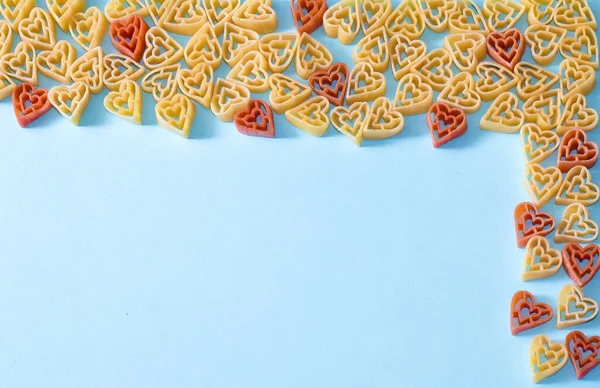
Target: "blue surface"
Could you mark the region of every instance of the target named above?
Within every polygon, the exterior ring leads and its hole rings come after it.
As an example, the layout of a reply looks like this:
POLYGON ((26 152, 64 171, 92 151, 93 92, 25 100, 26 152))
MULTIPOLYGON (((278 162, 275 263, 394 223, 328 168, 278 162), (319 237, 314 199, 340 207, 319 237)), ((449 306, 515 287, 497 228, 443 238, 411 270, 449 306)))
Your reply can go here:
MULTIPOLYGON (((478 123, 489 104, 470 117, 468 134, 440 149, 433 149, 423 115, 406 118, 406 128, 397 138, 355 146, 331 127, 323 138, 314 138, 288 125, 283 116, 276 117, 278 139, 261 139, 239 135, 232 124, 223 124, 199 107, 189 141, 155 125, 153 98, 144 97, 144 126, 133 126, 106 113, 101 105, 106 92, 94 96, 78 128, 53 111, 25 131, 17 126, 9 100, 0 103, 0 319, 0 386, 5 388, 158 387, 409 387, 531 387, 528 348, 534 334, 545 333, 555 340, 564 340, 567 330, 557 331, 552 323, 513 338, 509 330, 509 304, 513 292, 525 288, 555 308, 559 289, 570 281, 563 271, 549 279, 523 284, 520 279, 524 251, 516 248, 512 216, 515 204, 528 198, 522 182, 524 163, 519 136, 479 131, 478 123)), ((578 383, 570 363, 561 372, 542 383, 558 387, 598 386, 600 367, 578 383)), ((332 48, 335 60, 351 64, 351 50, 326 37, 320 29, 314 36, 332 48)), ((273 0, 283 30, 293 30, 288 0, 273 0)), ((430 49, 441 46, 443 37, 427 31, 423 38, 430 49)), ((600 319, 579 328, 587 334, 600 334, 600 319)), ((586 288, 586 294, 600 301, 599 279, 586 288)), ((388 96, 392 97, 397 85, 388 71, 388 96)), ((599 111, 598 90, 587 101, 599 111)), ((548 206, 549 211, 559 217, 563 208, 548 206)), ((600 221, 597 205, 591 211, 593 220, 600 221)), ((107 37, 103 48, 114 52, 107 37)), ((103 8, 104 0, 87 1, 103 8)), ((552 68, 558 71, 559 55, 552 68)))

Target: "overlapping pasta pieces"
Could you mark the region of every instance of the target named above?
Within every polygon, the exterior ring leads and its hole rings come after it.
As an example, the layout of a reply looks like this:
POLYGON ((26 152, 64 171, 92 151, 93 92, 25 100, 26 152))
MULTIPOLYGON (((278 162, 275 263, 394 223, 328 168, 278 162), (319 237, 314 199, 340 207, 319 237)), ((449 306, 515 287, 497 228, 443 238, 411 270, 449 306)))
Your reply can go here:
POLYGON ((517 94, 522 101, 526 101, 530 98, 535 96, 548 90, 560 80, 559 75, 537 65, 526 62, 520 62, 515 67, 515 73, 518 77, 517 90, 517 94))
POLYGON ((525 119, 524 113, 518 108, 518 100, 517 96, 510 92, 504 92, 497 97, 482 118, 480 122, 480 128, 484 130, 505 133, 515 133, 522 129, 525 119))
POLYGON ((451 34, 455 34, 473 32, 480 32, 486 36, 489 32, 486 21, 478 5, 472 0, 457 0, 457 7, 454 11, 450 13, 448 24, 448 29, 451 34))
POLYGON ((555 204, 566 206, 575 203, 579 203, 585 206, 590 206, 597 202, 600 196, 600 190, 597 185, 592 182, 592 175, 588 168, 584 166, 576 166, 569 170, 564 178, 555 200, 555 204))
POLYGON ((158 27, 153 27, 148 30, 145 38, 147 47, 144 53, 143 58, 144 65, 149 69, 153 70, 163 66, 166 66, 174 64, 180 61, 184 57, 183 49, 175 39, 168 35, 166 31, 158 27))
POLYGON ((426 113, 433 104, 433 89, 418 76, 415 74, 409 73, 402 77, 399 81, 396 93, 394 104, 403 115, 406 116, 426 113))
POLYGON ((14 32, 18 32, 18 26, 22 20, 28 16, 33 8, 35 8, 36 4, 36 0, 4 0, 0 2, 0 13, 4 19, 9 23, 12 28, 14 32))
POLYGON ((285 112, 285 116, 288 122, 296 127, 313 136, 323 136, 329 127, 330 122, 328 113, 330 105, 328 100, 322 96, 317 96, 309 99, 297 106, 285 112))
POLYGON ((313 72, 320 70, 326 70, 333 62, 333 56, 326 46, 319 42, 307 33, 303 33, 300 37, 297 46, 297 50, 295 64, 296 73, 303 79, 308 79, 313 72))
POLYGON ((246 0, 234 13, 232 19, 233 23, 243 28, 249 29, 261 34, 266 34, 274 32, 277 28, 278 24, 277 16, 273 8, 271 7, 270 0, 246 0))
POLYGON ((147 73, 143 78, 141 82, 141 87, 144 92, 151 94, 156 102, 158 102, 164 99, 170 99, 177 91, 177 80, 178 72, 181 68, 181 66, 178 62, 177 64, 160 67, 147 73))
POLYGON ((0 57, 10 52, 12 49, 14 34, 8 22, 4 20, 0 20, 0 57))
POLYGON ((269 97, 269 101, 275 113, 281 114, 301 104, 309 98, 311 97, 312 92, 309 87, 283 74, 276 73, 270 76, 269 83, 271 90, 269 97))
POLYGON ((485 59, 487 54, 486 39, 484 35, 480 33, 466 33, 462 34, 447 35, 444 39, 444 47, 452 56, 453 61, 456 67, 461 71, 465 71, 470 73, 474 73, 478 64, 485 59))
POLYGON ((185 61, 190 68, 192 68, 201 63, 204 63, 210 66, 215 70, 221 65, 223 58, 223 50, 216 34, 214 30, 210 24, 206 24, 198 30, 198 31, 188 42, 185 48, 184 53, 185 61))
POLYGON ((567 30, 550 25, 539 24, 535 24, 528 27, 525 33, 525 40, 527 44, 531 49, 532 56, 535 62, 543 66, 547 66, 551 64, 559 51, 562 40, 567 36, 567 30))
POLYGON ((369 116, 370 108, 367 102, 356 102, 348 107, 342 106, 337 106, 331 110, 330 115, 331 124, 341 133, 351 140, 354 144, 358 146, 362 143, 364 127, 368 114, 369 116))
POLYGON ((361 28, 364 34, 367 34, 371 31, 379 27, 383 26, 386 20, 393 10, 393 8, 391 0, 365 0, 361 1, 358 1, 360 21, 361 23, 361 28))
POLYGON ((530 348, 530 363, 533 381, 536 383, 555 374, 565 366, 568 360, 567 351, 565 345, 559 342, 553 342, 545 335, 536 335, 533 339, 530 348))
POLYGON ((148 16, 149 12, 142 0, 108 0, 104 10, 105 15, 109 22, 113 22, 120 19, 124 18, 132 14, 137 14, 143 17, 148 16))
POLYGON ((101 92, 104 86, 103 74, 104 72, 104 53, 101 47, 99 46, 87 52, 82 56, 75 60, 69 68, 69 74, 72 81, 81 81, 87 84, 92 94, 96 94, 101 92))
POLYGON ((442 48, 438 49, 435 49, 425 55, 416 63, 411 68, 411 72, 412 72, 418 75, 436 91, 440 92, 449 84, 450 80, 453 76, 452 71, 452 58, 449 52, 442 48))
POLYGON ((212 67, 204 63, 199 63, 192 69, 182 69, 177 72, 177 84, 181 92, 207 109, 211 109, 211 101, 213 93, 214 83, 214 75, 212 67))
POLYGON ((574 30, 580 27, 589 27, 595 30, 597 27, 597 23, 591 8, 588 4, 587 0, 559 0, 557 3, 554 19, 555 24, 559 27, 567 29, 574 30))
POLYGON ((533 236, 527 243, 525 253, 524 265, 521 279, 524 281, 546 278, 554 275, 558 272, 562 265, 563 259, 560 251, 556 249, 551 248, 549 242, 545 237, 539 236, 533 236))
POLYGON ((84 12, 73 15, 69 25, 69 31, 75 42, 83 48, 88 51, 96 47, 100 46, 107 31, 108 27, 108 21, 102 11, 96 7, 91 7, 84 12))
POLYGON ((156 118, 159 125, 170 130, 179 135, 188 139, 196 113, 196 107, 190 99, 184 95, 179 93, 177 93, 170 98, 163 100, 157 103, 155 110, 156 118))
POLYGON ((527 6, 527 21, 529 25, 542 24, 547 25, 553 21, 557 6, 560 0, 523 0, 523 4, 527 6))
POLYGON ((576 29, 573 37, 567 37, 561 40, 559 48, 562 56, 565 58, 572 58, 576 61, 582 64, 591 66, 597 71, 599 67, 598 44, 595 31, 591 27, 583 26, 576 29))
POLYGON ((557 243, 565 243, 569 242, 580 243, 591 243, 595 241, 598 236, 598 224, 592 220, 591 220, 588 209, 583 205, 579 203, 573 203, 565 208, 562 218, 558 224, 554 240, 557 243))
POLYGON ((65 84, 70 84, 70 76, 69 71, 70 67, 77 57, 77 53, 75 48, 72 44, 65 40, 61 40, 50 50, 40 52, 36 57, 36 63, 39 73, 60 83, 65 84))
POLYGON ((386 19, 384 25, 389 37, 399 33, 404 35, 410 39, 413 40, 419 39, 425 30, 425 24, 424 17, 420 9, 414 0, 402 0, 399 4, 386 19))
POLYGON ((80 120, 82 115, 90 101, 91 95, 89 88, 85 83, 78 81, 69 86, 56 86, 50 89, 48 93, 48 98, 51 104, 61 115, 69 120, 75 125, 79 125, 80 120))
POLYGON ((557 167, 551 166, 545 168, 538 164, 531 163, 526 166, 524 177, 525 185, 532 201, 538 208, 542 207, 556 196, 559 190, 562 180, 562 176, 560 171, 557 167))
POLYGON ((222 48, 223 58, 230 67, 234 67, 246 54, 257 51, 259 43, 259 34, 254 31, 242 28, 230 23, 226 23, 224 27, 224 34, 222 48))
POLYGON ((372 31, 357 43, 353 51, 352 56, 354 63, 366 62, 372 65, 374 69, 379 72, 384 72, 388 69, 390 57, 388 49, 389 45, 388 40, 388 35, 386 31, 383 27, 381 27, 372 31))
POLYGON ((411 68, 415 65, 420 62, 425 55, 427 50, 424 42, 420 40, 411 41, 406 37, 400 34, 396 34, 389 40, 389 52, 390 60, 394 77, 397 81, 405 75, 409 73, 411 68))
POLYGON ((38 82, 38 74, 35 49, 31 43, 27 42, 19 42, 12 53, 8 53, 1 57, 0 58, 0 72, 9 77, 22 82, 30 83, 34 86, 36 86, 38 82))
POLYGON ((386 90, 386 82, 385 77, 381 72, 376 72, 370 64, 365 62, 355 65, 349 76, 348 89, 346 100, 348 104, 361 101, 373 101, 380 97, 385 96, 386 90))
POLYGON ((28 42, 34 47, 39 50, 50 50, 56 43, 56 31, 55 24, 50 14, 46 10, 36 7, 31 10, 28 16, 22 19, 18 25, 18 32, 23 42, 28 42))
POLYGON ((103 57, 104 65, 103 77, 104 85, 110 90, 115 91, 119 89, 119 84, 125 80, 131 80, 136 81, 141 78, 145 73, 145 69, 139 64, 130 58, 121 54, 109 54, 103 57))
POLYGON ((269 77, 268 68, 266 60, 262 54, 249 52, 234 66, 227 76, 227 79, 240 84, 247 88, 251 93, 261 93, 269 90, 269 85, 268 81, 269 77))
POLYGON ((273 73, 282 73, 289 67, 296 55, 298 37, 296 34, 288 33, 275 33, 271 34, 268 34, 261 37, 258 46, 259 52, 266 58, 269 71, 273 73))
POLYGON ((190 36, 194 35, 201 27, 207 24, 208 20, 207 16, 201 4, 200 0, 170 0, 167 4, 167 8, 162 15, 160 21, 160 26, 166 31, 175 34, 190 36))
POLYGON ((363 132, 363 138, 367 140, 378 140, 393 137, 399 134, 404 128, 404 118, 398 107, 396 107, 385 97, 379 97, 372 103, 370 111, 367 116, 363 132))
POLYGON ((347 45, 352 43, 360 30, 361 23, 358 6, 356 0, 342 0, 327 9, 323 18, 323 25, 325 34, 331 38, 337 38, 342 44, 347 45))
POLYGON ((551 130, 557 127, 561 118, 560 113, 560 91, 557 89, 553 89, 533 96, 526 101, 523 106, 523 111, 527 122, 536 124, 543 130, 551 130))
POLYGON ((476 66, 476 85, 475 87, 482 100, 488 102, 496 98, 501 94, 507 92, 519 83, 519 77, 514 73, 499 64, 492 62, 482 62, 476 66))
POLYGON ((45 0, 48 11, 63 32, 68 32, 70 22, 74 15, 85 10, 86 6, 86 0, 45 0))
POLYGON ((310 86, 316 94, 320 95, 328 99, 329 102, 335 106, 343 105, 347 91, 349 79, 349 68, 343 63, 339 62, 332 65, 326 70, 313 72, 308 81, 310 86))
POLYGON ((221 35, 224 32, 225 24, 231 22, 234 13, 240 5, 239 0, 202 0, 203 5, 207 16, 217 36, 221 35))
POLYGON ((540 163, 553 153, 559 146, 560 142, 559 136, 554 131, 544 131, 534 124, 526 124, 521 129, 520 133, 524 152, 527 163, 540 163))
POLYGON ((562 329, 585 323, 594 319, 598 313, 598 303, 594 300, 585 296, 581 287, 574 285, 566 285, 561 290, 558 298, 557 321, 557 328, 562 329))
POLYGON ((443 89, 438 97, 438 101, 445 102, 462 109, 466 114, 478 112, 481 103, 481 99, 475 88, 475 82, 472 75, 467 72, 462 72, 450 79, 450 80, 447 86, 443 89))
MULTIPOLYGON (((135 81, 127 80, 119 84, 119 89, 108 93, 104 100, 104 108, 110 113, 135 124, 142 124, 142 111, 143 107, 142 102, 142 93, 139 87, 135 81)), ((168 101, 166 98, 161 101, 168 101)))
POLYGON ((440 0, 416 0, 423 14, 426 26, 434 32, 441 33, 448 29, 448 21, 450 14, 458 9, 458 4, 456 1, 440 0))
POLYGON ((161 19, 164 13, 168 10, 169 6, 170 0, 144 0, 144 3, 149 15, 156 26, 162 27, 161 19))
POLYGON ((211 100, 211 109, 214 115, 220 120, 225 122, 229 122, 233 121, 236 113, 244 108, 250 102, 250 91, 244 86, 240 84, 219 78, 215 83, 211 100))
POLYGON ((491 31, 498 30, 503 30, 512 28, 524 14, 528 8, 523 4, 514 0, 485 0, 482 9, 483 16, 485 17, 488 26, 491 31))

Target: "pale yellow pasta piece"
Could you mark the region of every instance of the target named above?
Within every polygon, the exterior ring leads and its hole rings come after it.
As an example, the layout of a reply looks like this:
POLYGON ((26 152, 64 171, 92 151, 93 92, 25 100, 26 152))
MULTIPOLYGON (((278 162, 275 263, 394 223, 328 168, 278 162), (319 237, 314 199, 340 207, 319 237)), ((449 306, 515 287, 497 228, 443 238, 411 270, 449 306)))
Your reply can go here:
POLYGON ((461 109, 468 114, 477 112, 481 104, 481 99, 475 88, 475 82, 472 75, 467 72, 462 72, 451 78, 447 86, 443 89, 438 97, 438 101, 445 102, 461 109))
POLYGON ((231 21, 235 12, 240 5, 239 0, 202 0, 207 16, 213 27, 218 37, 224 32, 225 24, 231 21))
POLYGON ((545 168, 536 163, 531 163, 526 166, 524 177, 525 186, 533 203, 539 208, 543 207, 547 203, 557 195, 562 181, 562 176, 560 171, 557 167, 553 166, 545 168))
POLYGON ((490 31, 499 30, 497 31, 506 30, 512 28, 525 13, 528 10, 526 6, 514 0, 485 0, 482 9, 483 16, 485 17, 490 31))
POLYGON ((331 110, 330 115, 331 124, 341 133, 351 140, 355 145, 360 146, 363 136, 364 125, 369 114, 370 108, 367 102, 356 102, 348 107, 340 106, 335 107, 331 110))
POLYGON ((556 130, 557 134, 563 136, 570 128, 578 128, 586 132, 590 132, 596 128, 598 123, 598 114, 596 110, 588 106, 585 96, 581 94, 573 94, 564 105, 560 122, 556 130))
POLYGON ((6 54, 0 58, 0 72, 9 77, 15 80, 30 83, 36 86, 38 82, 38 74, 35 49, 31 43, 22 41, 17 44, 13 52, 6 54))
POLYGON ((394 104, 399 112, 406 116, 419 114, 427 112, 433 103, 433 89, 418 76, 415 74, 409 73, 402 77, 399 81, 396 92, 394 104))
POLYGON ((533 96, 527 100, 523 106, 523 111, 527 122, 536 124, 543 130, 552 130, 558 126, 560 118, 560 91, 556 89, 553 89, 533 96))
POLYGON ((559 0, 523 0, 523 4, 527 7, 527 21, 529 25, 540 24, 547 24, 551 23, 554 19, 554 17, 559 0))
POLYGON ((451 34, 455 34, 471 32, 480 32, 486 36, 489 32, 486 22, 478 5, 473 0, 457 0, 457 7, 454 11, 450 13, 448 23, 448 29, 451 34))
POLYGON ((589 27, 596 31, 597 25, 593 12, 587 1, 588 0, 558 0, 556 10, 554 16, 554 22, 559 27, 571 30, 575 30, 580 27, 589 27))
POLYGON ((388 16, 393 12, 393 8, 391 0, 363 0, 357 2, 359 9, 359 14, 363 33, 366 34, 379 27, 383 26, 388 16))
POLYGON ((517 96, 510 92, 506 92, 501 94, 495 99, 486 113, 485 113, 480 122, 480 128, 484 130, 505 133, 516 133, 522 128, 525 120, 523 112, 518 107, 518 100, 517 96))
POLYGON ((393 137, 399 134, 404 128, 404 118, 398 107, 396 107, 385 97, 379 97, 374 101, 368 114, 366 120, 363 130, 363 138, 367 140, 378 140, 393 137))
POLYGON ((323 136, 327 130, 330 122, 328 114, 330 105, 329 101, 324 96, 316 96, 285 112, 285 116, 288 122, 298 128, 314 136, 323 136))
POLYGON ((425 55, 416 63, 412 66, 410 71, 418 75, 436 91, 441 92, 449 83, 453 76, 452 71, 452 57, 448 51, 441 48, 433 50, 425 55))
POLYGON ((348 90, 346 100, 348 104, 353 104, 354 102, 367 101, 373 101, 380 97, 385 96, 386 92, 386 80, 383 74, 384 73, 376 72, 370 64, 365 62, 363 62, 354 66, 350 73, 348 80, 348 90))
POLYGON ((536 63, 543 66, 547 66, 551 64, 559 51, 560 43, 567 35, 567 30, 550 25, 540 24, 535 24, 528 27, 524 35, 526 43, 531 49, 532 56, 536 63))
POLYGON ((384 72, 388 69, 390 56, 388 50, 389 45, 386 30, 382 27, 381 27, 372 31, 358 42, 353 51, 352 56, 354 63, 366 62, 372 65, 374 69, 379 72, 384 72))
POLYGON ((2 0, 0 3, 0 13, 4 19, 10 24, 13 31, 18 32, 18 26, 23 19, 29 16, 30 11, 36 7, 36 0, 2 0))
POLYGON ((552 131, 544 131, 534 124, 526 124, 521 129, 520 133, 525 156, 527 163, 540 163, 553 153, 559 146, 560 140, 558 135, 552 131))
POLYGON ((476 32, 470 33, 447 35, 444 40, 444 47, 452 56, 453 61, 456 67, 461 71, 465 71, 470 73, 474 73, 478 64, 485 59, 487 54, 486 39, 483 34, 476 32))
POLYGON ((278 26, 278 20, 275 11, 269 3, 263 0, 246 0, 233 14, 232 19, 233 23, 243 28, 249 29, 261 34, 266 34, 274 32, 278 26))
POLYGON ((144 0, 145 6, 151 18, 157 27, 162 27, 161 22, 162 15, 169 9, 170 0, 144 0))
POLYGON ((574 203, 579 203, 585 206, 591 206, 597 202, 600 197, 600 190, 598 186, 592 182, 592 177, 591 173, 587 167, 579 165, 574 167, 569 170, 564 178, 554 202, 558 205, 567 206, 574 203))
POLYGON ((119 89, 116 91, 110 91, 104 99, 104 106, 107 111, 119 117, 136 124, 142 124, 142 110, 143 106, 142 93, 139 87, 135 81, 127 80, 119 84, 119 89))
POLYGON ((60 28, 63 32, 67 32, 69 29, 69 25, 71 20, 76 13, 83 12, 86 7, 86 0, 45 0, 49 12, 60 28))
POLYGON ((550 277, 557 273, 562 265, 562 256, 559 250, 551 248, 548 240, 542 236, 533 236, 527 243, 525 251, 525 255, 524 266, 522 274, 522 280, 526 281, 550 277))
POLYGON ((268 68, 266 60, 262 54, 249 52, 231 69, 226 78, 231 81, 236 82, 244 86, 252 93, 262 93, 269 90, 269 85, 268 81, 269 77, 268 68))
POLYGON ((396 34, 389 40, 389 50, 390 60, 394 77, 397 81, 410 72, 413 67, 426 55, 427 48, 424 42, 420 40, 411 41, 406 37, 400 34, 396 34))
POLYGON ((214 69, 216 69, 221 65, 223 57, 223 51, 214 30, 210 24, 204 24, 198 31, 188 42, 185 48, 184 54, 186 63, 192 68, 201 63, 206 63, 214 69))
POLYGON ((581 64, 572 59, 564 59, 560 65, 560 75, 561 97, 562 102, 566 103, 571 96, 578 94, 588 95, 594 90, 596 83, 596 73, 591 66, 587 65, 581 64))
POLYGON ((159 27, 151 27, 146 34, 146 49, 143 56, 143 60, 144 64, 147 68, 152 70, 164 66, 172 65, 180 61, 184 57, 183 49, 176 40, 169 36, 166 31, 159 27))
POLYGON ((559 48, 562 56, 565 58, 572 58, 581 64, 591 66, 597 71, 599 67, 598 44, 595 30, 588 26, 583 26, 576 29, 572 37, 567 37, 561 40, 559 48))
POLYGON ((11 52, 13 42, 14 34, 9 23, 4 20, 0 20, 0 57, 10 52, 11 52))
POLYGON ((420 7, 423 13, 426 26, 434 32, 441 33, 448 29, 448 21, 450 14, 458 9, 458 3, 454 0, 416 0, 420 7))
POLYGON ((268 34, 260 38, 258 49, 266 58, 269 71, 273 73, 283 73, 289 66, 295 57, 297 49, 297 42, 299 37, 295 34, 291 33, 274 33, 272 34, 268 34))
POLYGON ((300 37, 297 46, 297 50, 295 64, 296 73, 303 79, 308 79, 313 72, 320 70, 326 70, 333 62, 333 56, 326 46, 319 42, 309 34, 303 33, 300 37))
POLYGON ((482 62, 476 66, 476 90, 482 100, 488 102, 496 98, 501 94, 508 91, 518 84, 519 80, 516 74, 515 74, 505 67, 495 62, 482 62))
POLYGON ((392 36, 399 33, 404 35, 410 39, 413 40, 419 39, 425 30, 425 22, 424 17, 420 9, 414 0, 401 0, 400 4, 392 12, 387 18, 384 25, 389 36, 392 36))
POLYGON ((104 80, 104 84, 109 90, 116 91, 119 89, 119 84, 125 80, 137 81, 138 79, 142 78, 145 73, 145 68, 127 56, 120 54, 109 54, 104 56, 104 71, 103 76, 104 80))
POLYGON ((204 63, 200 63, 192 69, 182 69, 177 72, 177 84, 182 93, 203 106, 208 109, 210 109, 214 86, 213 78, 214 78, 212 67, 204 63))
POLYGON ((534 383, 536 383, 556 373, 565 366, 568 361, 568 356, 566 348, 564 344, 559 342, 552 342, 546 335, 538 335, 533 338, 530 348, 530 364, 532 371, 532 376, 534 383))
POLYGON ((360 29, 361 22, 360 21, 359 9, 356 0, 341 0, 336 3, 327 9, 324 15, 323 22, 324 31, 327 36, 331 38, 337 38, 342 44, 347 45, 351 44, 357 36, 360 29))
POLYGON ((234 117, 237 112, 245 108, 250 100, 250 92, 244 85, 220 78, 218 78, 215 83, 211 100, 211 110, 218 119, 225 122, 230 122, 234 120, 234 117))
POLYGON ((69 25, 69 31, 75 42, 88 51, 101 45, 108 29, 108 21, 100 9, 96 7, 91 7, 84 12, 73 15, 69 25))
POLYGON ((39 73, 45 76, 63 84, 69 84, 70 80, 69 69, 72 64, 77 58, 77 53, 75 48, 72 44, 65 40, 61 40, 55 45, 52 50, 42 51, 36 57, 36 62, 39 73))
POLYGON ((200 0, 170 0, 167 4, 167 9, 162 14, 160 21, 160 26, 166 31, 175 34, 190 36, 194 35, 199 29, 208 24, 208 18, 201 4, 200 0))
POLYGON ((544 92, 548 90, 559 81, 559 75, 537 65, 526 62, 521 62, 516 65, 514 70, 519 79, 517 86, 517 94, 521 100, 525 101, 532 97, 544 92))
POLYGON ((77 81, 81 81, 87 84, 92 94, 96 94, 101 92, 104 86, 103 76, 104 70, 104 53, 101 46, 99 46, 87 52, 73 62, 69 69, 70 78, 75 82, 77 81))
POLYGON ((177 91, 177 83, 176 79, 178 72, 181 68, 181 64, 175 63, 177 64, 160 67, 147 73, 142 79, 141 83, 141 87, 144 92, 152 94, 153 98, 157 102, 161 100, 171 98, 177 91))
POLYGON ((572 285, 565 285, 560 291, 558 300, 557 319, 557 328, 562 329, 585 323, 594 319, 598 313, 598 303, 591 298, 585 296, 583 290, 580 286, 572 285))
POLYGON ((48 100, 60 114, 69 120, 75 125, 79 125, 80 120, 82 115, 90 101, 91 95, 89 88, 85 83, 78 81, 69 86, 56 86, 51 88, 48 93, 48 100))
POLYGON ((309 87, 283 74, 276 73, 270 76, 269 83, 271 90, 269 97, 269 101, 274 113, 281 114, 301 104, 312 96, 312 91, 309 87))
POLYGON ((234 67, 247 53, 258 51, 259 35, 254 31, 239 27, 232 23, 225 23, 224 30, 223 44, 222 46, 223 58, 230 67, 234 67))
POLYGON ((573 242, 580 243, 591 243, 595 241, 598 236, 598 224, 592 220, 591 220, 588 209, 583 205, 579 203, 574 203, 566 207, 564 211, 562 218, 558 224, 555 236, 555 243, 562 243, 573 242))
POLYGON ((22 41, 29 42, 38 50, 50 50, 56 43, 56 29, 54 21, 49 13, 45 10, 36 6, 31 11, 28 16, 22 19, 18 26, 18 31, 22 41))
POLYGON ((140 16, 144 17, 149 15, 148 10, 142 0, 108 0, 104 10, 105 16, 111 23, 115 21, 126 17, 132 14, 137 14, 140 16))
POLYGON ((157 103, 155 110, 157 121, 160 126, 164 127, 185 138, 188 138, 191 130, 196 113, 196 108, 192 101, 186 96, 177 92, 175 95, 168 99, 162 100, 157 103))

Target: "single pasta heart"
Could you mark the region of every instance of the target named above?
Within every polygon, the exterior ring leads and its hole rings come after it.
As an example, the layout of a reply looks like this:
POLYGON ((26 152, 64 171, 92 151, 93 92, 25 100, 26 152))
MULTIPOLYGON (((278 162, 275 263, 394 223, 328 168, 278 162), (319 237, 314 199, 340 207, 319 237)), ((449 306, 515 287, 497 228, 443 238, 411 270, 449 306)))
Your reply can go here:
POLYGON ((534 204, 527 202, 522 202, 517 205, 514 212, 514 217, 517 240, 517 244, 519 248, 524 247, 531 238, 535 236, 546 236, 554 230, 555 226, 555 220, 550 214, 539 211, 534 204))
POLYGON ((235 114, 234 121, 239 132, 250 136, 267 137, 271 138, 275 137, 275 131, 273 113, 268 104, 258 98, 250 101, 246 107, 235 114))
POLYGON ((336 106, 340 106, 344 104, 346 94, 348 85, 349 71, 348 67, 343 63, 333 63, 327 70, 317 71, 310 76, 308 81, 309 85, 314 91, 315 93, 328 99, 330 103, 336 106))
POLYGON ((500 64, 513 71, 517 63, 519 63, 525 51, 525 40, 522 33, 517 28, 512 28, 505 31, 495 31, 489 34, 487 38, 487 46, 490 57, 500 64))
POLYGON ((467 120, 464 112, 461 108, 452 107, 448 104, 443 102, 437 102, 430 107, 427 117, 427 123, 430 129, 432 138, 433 146, 437 148, 463 135, 467 130, 467 120))
POLYGON ((291 12, 299 34, 306 33, 310 34, 318 29, 323 23, 323 17, 328 8, 326 0, 291 0, 291 12))
POLYGON ((566 343, 567 351, 575 369, 577 378, 581 379, 587 375, 592 370, 600 364, 600 336, 596 336, 586 337, 581 331, 573 331, 568 334, 566 338, 566 343))
POLYGON ((49 99, 47 90, 42 88, 35 88, 31 83, 22 83, 13 90, 12 98, 14 111, 18 122, 21 127, 25 127, 39 118, 50 110, 52 106, 49 99))
POLYGON ((575 128, 566 132, 559 146, 557 166, 564 174, 576 166, 584 166, 590 169, 596 164, 598 157, 598 146, 595 142, 587 141, 586 133, 580 129, 575 128))
POLYGON ((527 291, 519 291, 514 294, 511 303, 511 316, 510 325, 512 334, 515 335, 521 332, 544 324, 550 321, 553 316, 553 310, 548 304, 537 302, 532 294, 527 291))
POLYGON ((136 14, 132 14, 127 19, 114 21, 111 25, 109 33, 113 46, 121 53, 133 59, 137 62, 141 62, 146 46, 145 37, 149 27, 142 17, 136 14))
POLYGON ((564 246, 562 251, 563 261, 565 271, 575 284, 582 287, 589 283, 600 269, 600 248, 595 244, 591 244, 583 247, 576 243, 569 243, 564 246))

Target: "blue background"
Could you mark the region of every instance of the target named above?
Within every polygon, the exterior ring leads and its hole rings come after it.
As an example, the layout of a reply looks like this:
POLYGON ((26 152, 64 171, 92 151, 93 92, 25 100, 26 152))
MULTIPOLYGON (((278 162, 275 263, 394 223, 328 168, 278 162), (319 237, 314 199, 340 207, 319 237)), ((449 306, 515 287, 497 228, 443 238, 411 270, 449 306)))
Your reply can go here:
MULTIPOLYGON (((469 118, 468 134, 440 149, 433 149, 424 115, 406 118, 406 129, 394 139, 364 143, 359 149, 331 127, 323 138, 314 138, 288 124, 283 116, 276 116, 277 140, 246 137, 199 106, 189 141, 155 125, 154 100, 144 95, 144 126, 135 126, 110 115, 101 106, 106 91, 93 97, 78 128, 53 111, 25 130, 17 126, 9 99, 0 102, 0 318, 0 386, 8 388, 159 387, 531 387, 528 353, 532 336, 542 332, 561 342, 568 332, 555 330, 553 322, 513 338, 509 329, 509 303, 514 292, 525 288, 556 308, 558 292, 569 280, 563 271, 548 279, 523 284, 520 280, 524 251, 516 248, 512 211, 517 203, 528 199, 523 183, 524 160, 519 136, 482 132, 477 126, 489 103, 469 118)), ((600 367, 578 383, 570 363, 561 372, 542 383, 558 387, 598 386, 600 367)), ((333 50, 335 60, 351 64, 351 49, 325 36, 321 28, 314 36, 333 50)), ((273 0, 281 31, 294 31, 288 0, 273 0)), ((427 31, 423 37, 429 49, 442 46, 444 36, 427 31)), ((599 319, 580 327, 587 335, 600 334, 599 319)), ((586 294, 600 300, 599 279, 586 288, 586 294)), ((397 84, 388 70, 388 97, 393 98, 397 84)), ((548 205, 547 210, 560 217, 563 208, 548 205)), ((596 91, 587 102, 600 110, 596 91)), ((107 35, 103 46, 106 52, 114 52, 107 35)), ((600 213, 594 205, 591 217, 600 222, 600 213)), ((105 0, 87 1, 103 9, 105 0)), ((229 69, 224 64, 217 74, 224 77, 229 69)), ((560 54, 551 68, 558 72, 560 54)), ((40 84, 49 87, 55 84, 45 79, 40 84)), ((517 25, 525 31, 525 18, 517 25)), ((528 48, 524 60, 532 61, 528 48)))

